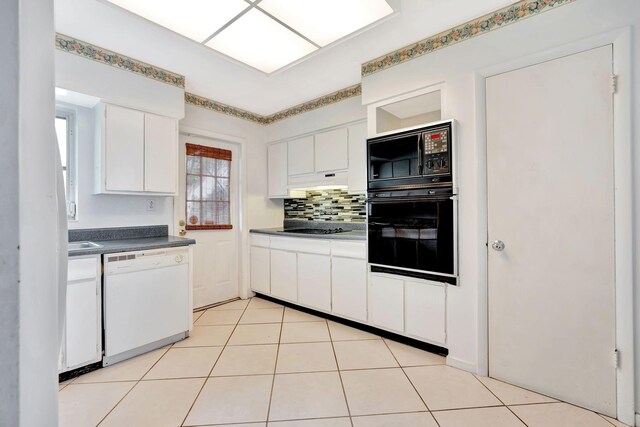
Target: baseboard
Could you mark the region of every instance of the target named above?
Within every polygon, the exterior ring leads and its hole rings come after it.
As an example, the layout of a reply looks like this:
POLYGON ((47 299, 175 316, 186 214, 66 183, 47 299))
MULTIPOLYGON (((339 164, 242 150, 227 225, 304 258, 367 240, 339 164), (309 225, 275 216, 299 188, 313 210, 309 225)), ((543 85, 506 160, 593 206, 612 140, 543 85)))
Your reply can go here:
POLYGON ((459 359, 455 358, 450 355, 448 355, 446 359, 446 364, 449 366, 470 372, 476 375, 477 371, 477 365, 474 363, 459 359))
POLYGON ((447 357, 448 351, 446 348, 395 333, 356 321, 337 316, 276 298, 272 296, 259 293, 255 293, 259 298, 274 302, 296 310, 304 312, 355 328, 376 335, 386 338, 417 348, 433 353, 447 357))

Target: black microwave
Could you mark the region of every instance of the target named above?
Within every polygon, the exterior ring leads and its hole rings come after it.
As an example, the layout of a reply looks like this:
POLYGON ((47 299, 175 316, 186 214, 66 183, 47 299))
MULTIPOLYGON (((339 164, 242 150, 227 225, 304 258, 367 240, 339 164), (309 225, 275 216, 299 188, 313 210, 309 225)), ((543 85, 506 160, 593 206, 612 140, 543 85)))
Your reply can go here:
POLYGON ((446 186, 451 186, 453 179, 453 158, 452 154, 453 136, 453 120, 447 120, 422 127, 373 138, 367 140, 368 172, 368 187, 369 191, 446 186))

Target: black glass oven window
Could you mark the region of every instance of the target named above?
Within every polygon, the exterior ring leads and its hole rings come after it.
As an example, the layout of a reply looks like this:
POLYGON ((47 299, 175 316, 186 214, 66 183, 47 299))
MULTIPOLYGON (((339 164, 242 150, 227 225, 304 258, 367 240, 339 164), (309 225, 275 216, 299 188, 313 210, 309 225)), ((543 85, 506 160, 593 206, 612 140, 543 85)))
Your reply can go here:
POLYGON ((405 137, 391 140, 374 142, 370 143, 369 148, 369 156, 370 166, 369 176, 370 180, 388 179, 415 176, 419 175, 419 141, 420 135, 410 135, 405 137))
POLYGON ((424 201, 398 201, 370 202, 369 207, 369 221, 368 225, 369 241, 369 262, 382 265, 400 267, 446 274, 453 274, 453 201, 447 198, 424 201))

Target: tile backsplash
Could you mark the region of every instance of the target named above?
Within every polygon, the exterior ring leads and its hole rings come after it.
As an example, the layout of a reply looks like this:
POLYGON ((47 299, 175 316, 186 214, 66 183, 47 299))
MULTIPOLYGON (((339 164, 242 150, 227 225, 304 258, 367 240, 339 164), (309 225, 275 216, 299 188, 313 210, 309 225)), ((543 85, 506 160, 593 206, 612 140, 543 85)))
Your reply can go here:
POLYGON ((366 216, 366 195, 362 194, 356 194, 352 195, 348 194, 346 190, 334 189, 332 190, 326 190, 308 191, 306 199, 297 198, 284 200, 284 216, 285 220, 293 220, 298 219, 316 221, 365 222, 366 216))

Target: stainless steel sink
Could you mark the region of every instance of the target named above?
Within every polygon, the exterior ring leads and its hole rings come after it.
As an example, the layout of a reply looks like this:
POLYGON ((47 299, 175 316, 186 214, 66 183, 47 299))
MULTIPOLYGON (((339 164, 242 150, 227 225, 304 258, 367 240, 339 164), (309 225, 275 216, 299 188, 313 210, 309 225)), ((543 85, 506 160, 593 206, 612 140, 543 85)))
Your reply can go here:
POLYGON ((90 241, 77 241, 75 242, 69 242, 68 245, 68 250, 71 251, 75 251, 91 249, 100 248, 103 246, 90 241))

